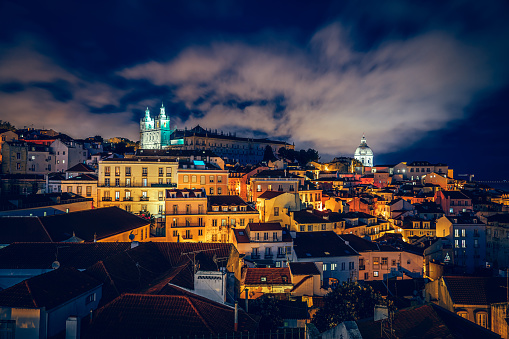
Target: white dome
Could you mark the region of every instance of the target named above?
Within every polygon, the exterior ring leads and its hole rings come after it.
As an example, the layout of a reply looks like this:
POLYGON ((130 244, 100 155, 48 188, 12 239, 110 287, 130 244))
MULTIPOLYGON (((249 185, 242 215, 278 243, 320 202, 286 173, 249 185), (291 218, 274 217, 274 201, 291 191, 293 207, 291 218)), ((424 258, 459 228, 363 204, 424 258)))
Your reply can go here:
POLYGON ((355 159, 360 161, 364 166, 373 166, 373 152, 369 146, 367 144, 364 134, 361 140, 361 144, 357 148, 355 151, 354 156, 355 159))

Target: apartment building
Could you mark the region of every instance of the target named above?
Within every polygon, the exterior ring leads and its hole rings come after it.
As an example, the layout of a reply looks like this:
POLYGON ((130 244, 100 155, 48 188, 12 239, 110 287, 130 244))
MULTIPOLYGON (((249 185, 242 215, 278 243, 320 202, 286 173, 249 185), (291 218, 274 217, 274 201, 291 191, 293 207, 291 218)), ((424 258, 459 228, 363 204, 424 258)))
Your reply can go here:
POLYGON ((168 188, 173 188, 177 187, 177 182, 178 162, 173 160, 144 158, 131 158, 127 159, 106 159, 99 162, 97 194, 99 207, 117 206, 130 212, 137 213, 147 212, 156 217, 163 217, 165 214, 164 210, 165 206, 165 190, 168 188))
POLYGON ((166 189, 166 241, 175 242, 204 242, 206 238, 205 235, 205 223, 207 216, 207 198, 205 192, 200 189, 166 189))
POLYGON ((272 191, 296 193, 300 192, 298 187, 304 184, 304 178, 289 173, 285 170, 264 170, 259 173, 252 175, 250 179, 250 183, 248 189, 248 201, 252 202, 256 202, 258 197, 267 191, 272 191))
POLYGON ((203 190, 208 195, 228 195, 228 171, 221 169, 215 165, 201 160, 192 160, 194 161, 180 162, 179 163, 177 174, 177 184, 179 189, 198 189, 203 190))

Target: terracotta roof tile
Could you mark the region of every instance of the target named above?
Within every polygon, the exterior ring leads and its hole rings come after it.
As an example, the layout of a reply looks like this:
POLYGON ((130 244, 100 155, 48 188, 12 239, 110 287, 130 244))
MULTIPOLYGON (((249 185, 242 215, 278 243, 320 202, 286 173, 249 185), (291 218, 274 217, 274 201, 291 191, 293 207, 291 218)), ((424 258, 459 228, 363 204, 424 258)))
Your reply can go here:
POLYGON ((291 285, 290 269, 287 267, 284 268, 247 268, 245 272, 244 281, 244 285, 283 285, 281 284, 291 285))

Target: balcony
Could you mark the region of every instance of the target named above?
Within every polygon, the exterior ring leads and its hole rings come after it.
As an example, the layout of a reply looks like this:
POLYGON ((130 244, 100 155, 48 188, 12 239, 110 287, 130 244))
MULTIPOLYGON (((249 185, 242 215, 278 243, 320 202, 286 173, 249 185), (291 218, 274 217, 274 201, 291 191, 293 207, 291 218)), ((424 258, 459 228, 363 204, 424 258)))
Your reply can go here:
POLYGON ((360 272, 362 270, 365 270, 365 265, 360 265, 359 268, 360 272))
POLYGON ((150 187, 169 188, 176 188, 177 186, 177 184, 175 183, 161 183, 163 184, 156 183, 158 184, 154 183, 150 185, 150 187))
POLYGON ((191 235, 187 236, 182 236, 183 241, 184 240, 188 240, 193 239, 193 236, 191 235))
POLYGON ((257 260, 255 259, 260 259, 260 255, 258 254, 254 254, 252 253, 250 257, 252 258, 250 259, 257 260))
POLYGON ((102 197, 102 201, 112 201, 112 198, 110 197, 102 197))
POLYGON ((133 201, 133 198, 131 197, 125 197, 124 196, 123 201, 133 201))
POLYGON ((142 197, 144 196, 140 197, 140 201, 149 201, 149 197, 142 197))
POLYGON ((264 259, 273 259, 273 254, 265 254, 264 257, 264 259))
POLYGON ((277 258, 286 258, 286 254, 284 253, 278 253, 277 256, 277 258))

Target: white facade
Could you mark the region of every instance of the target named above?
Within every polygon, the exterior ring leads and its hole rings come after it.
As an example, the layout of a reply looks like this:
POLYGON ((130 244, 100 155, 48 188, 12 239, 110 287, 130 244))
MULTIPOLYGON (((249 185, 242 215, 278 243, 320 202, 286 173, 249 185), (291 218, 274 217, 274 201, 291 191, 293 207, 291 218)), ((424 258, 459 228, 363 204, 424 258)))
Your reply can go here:
POLYGON ((364 134, 361 140, 361 143, 354 153, 354 158, 359 161, 365 166, 371 167, 374 166, 373 152, 369 146, 367 144, 364 134))
POLYGON ((69 143, 65 143, 57 139, 50 146, 54 156, 55 160, 55 167, 54 172, 64 172, 68 169, 80 163, 85 163, 88 157, 88 151, 84 148, 82 144, 77 143, 73 141, 69 143))
POLYGON ((148 107, 145 112, 145 116, 140 123, 140 149, 162 149, 170 145, 170 137, 172 132, 170 128, 170 118, 166 115, 164 106, 162 105, 160 109, 160 115, 154 119, 150 115, 148 107))

